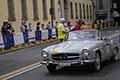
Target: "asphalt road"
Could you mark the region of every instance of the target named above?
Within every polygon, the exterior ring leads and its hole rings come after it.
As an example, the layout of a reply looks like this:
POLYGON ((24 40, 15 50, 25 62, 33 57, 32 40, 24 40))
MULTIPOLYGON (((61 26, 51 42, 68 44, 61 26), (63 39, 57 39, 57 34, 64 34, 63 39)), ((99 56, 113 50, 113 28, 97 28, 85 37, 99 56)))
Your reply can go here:
MULTIPOLYGON (((120 61, 113 63, 109 62, 111 61, 107 61, 103 63, 103 67, 101 71, 99 72, 93 72, 87 67, 66 67, 60 70, 55 74, 51 74, 47 71, 46 67, 42 65, 39 67, 32 70, 26 72, 17 76, 11 78, 8 80, 120 80, 120 61)), ((29 65, 30 65, 39 61, 40 61, 40 53, 41 49, 42 49, 47 46, 53 44, 57 43, 55 42, 52 43, 44 45, 36 46, 37 47, 28 48, 21 50, 10 53, 5 55, 1 55, 0 58, 0 75, 2 75, 13 71, 26 66, 29 65)))
POLYGON ((0 76, 8 73, 21 68, 24 67, 25 67, 32 64, 37 62, 40 61, 40 56, 41 58, 40 52, 42 49, 49 45, 57 43, 58 42, 53 42, 48 44, 47 44, 34 47, 28 48, 27 48, 13 52, 3 55, 0 55, 0 76))
POLYGON ((47 71, 46 67, 43 66, 43 65, 40 67, 31 71, 27 72, 23 74, 10 79, 8 80, 120 80, 120 61, 113 63, 109 62, 111 61, 105 61, 107 62, 103 63, 103 69, 99 72, 92 72, 89 68, 85 67, 83 68, 84 67, 75 68, 71 67, 67 67, 62 69, 56 73, 55 74, 51 74, 47 71))

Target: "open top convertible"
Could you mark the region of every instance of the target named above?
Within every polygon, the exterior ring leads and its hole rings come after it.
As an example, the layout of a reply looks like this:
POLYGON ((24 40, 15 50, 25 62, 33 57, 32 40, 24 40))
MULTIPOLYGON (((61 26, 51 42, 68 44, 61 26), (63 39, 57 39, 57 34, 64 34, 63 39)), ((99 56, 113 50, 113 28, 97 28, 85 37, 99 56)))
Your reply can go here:
POLYGON ((120 39, 120 34, 118 30, 113 31, 105 30, 107 31, 90 30, 82 30, 78 31, 73 31, 68 33, 65 38, 65 41, 61 43, 47 47, 48 48, 43 49, 41 53, 42 57, 42 63, 46 65, 49 72, 52 73, 57 71, 58 67, 71 66, 78 65, 82 65, 91 64, 96 71, 100 71, 101 67, 101 62, 105 61, 106 60, 111 59, 115 61, 117 61, 119 58, 120 39))

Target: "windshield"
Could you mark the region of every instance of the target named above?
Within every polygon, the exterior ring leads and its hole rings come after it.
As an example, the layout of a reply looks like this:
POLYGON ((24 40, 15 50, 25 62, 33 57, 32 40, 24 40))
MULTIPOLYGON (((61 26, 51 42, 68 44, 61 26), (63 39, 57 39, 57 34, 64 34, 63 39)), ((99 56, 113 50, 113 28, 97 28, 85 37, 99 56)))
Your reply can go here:
POLYGON ((80 31, 74 31, 69 33, 67 41, 68 40, 75 40, 88 39, 96 39, 97 33, 97 31, 95 30, 82 30, 80 31))

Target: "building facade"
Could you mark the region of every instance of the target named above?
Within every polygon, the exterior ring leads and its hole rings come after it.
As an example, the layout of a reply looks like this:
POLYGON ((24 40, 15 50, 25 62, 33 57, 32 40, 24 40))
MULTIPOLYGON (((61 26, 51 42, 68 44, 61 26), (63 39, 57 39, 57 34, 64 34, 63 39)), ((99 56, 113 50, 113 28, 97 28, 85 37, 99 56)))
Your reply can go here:
POLYGON ((112 0, 92 0, 94 4, 95 9, 96 19, 107 19, 111 18, 112 14, 111 12, 112 6, 112 0))
POLYGON ((12 23, 14 28, 16 32, 20 31, 19 28, 21 22, 23 21, 27 21, 28 23, 32 23, 33 26, 35 26, 38 21, 40 21, 42 25, 43 24, 47 25, 48 22, 51 21, 50 9, 52 6, 53 10, 52 12, 54 15, 53 14, 54 18, 54 22, 57 21, 62 17, 66 18, 66 19, 74 22, 75 20, 79 19, 88 21, 92 21, 93 19, 93 8, 91 0, 0 0, 0 27, 4 21, 8 21, 12 23))
POLYGON ((120 1, 118 0, 112 0, 112 4, 113 10, 116 9, 120 14, 120 1))

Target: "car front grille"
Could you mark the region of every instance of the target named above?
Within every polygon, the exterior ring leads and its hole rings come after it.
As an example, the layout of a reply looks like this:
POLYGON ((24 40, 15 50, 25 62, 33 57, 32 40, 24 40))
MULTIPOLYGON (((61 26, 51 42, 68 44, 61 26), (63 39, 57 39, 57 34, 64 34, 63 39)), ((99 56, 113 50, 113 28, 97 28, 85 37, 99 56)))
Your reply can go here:
POLYGON ((53 60, 75 60, 80 58, 79 55, 79 54, 72 53, 74 54, 70 53, 62 53, 58 54, 53 54, 52 57, 53 60))

